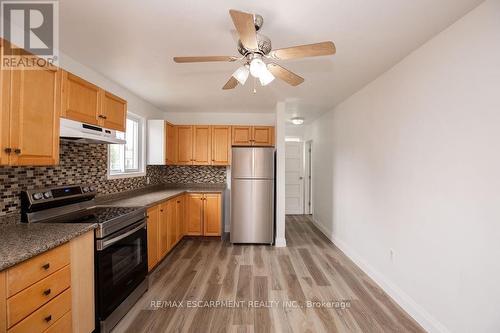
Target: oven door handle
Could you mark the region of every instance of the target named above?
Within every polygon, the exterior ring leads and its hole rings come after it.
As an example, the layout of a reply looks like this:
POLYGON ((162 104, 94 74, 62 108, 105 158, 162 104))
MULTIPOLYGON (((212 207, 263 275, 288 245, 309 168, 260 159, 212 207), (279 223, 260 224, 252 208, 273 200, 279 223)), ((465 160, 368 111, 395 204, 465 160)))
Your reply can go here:
POLYGON ((120 235, 115 237, 108 240, 101 240, 101 241, 97 243, 97 251, 101 251, 105 249, 115 243, 121 240, 142 229, 146 227, 146 223, 142 222, 141 224, 129 231, 120 235))

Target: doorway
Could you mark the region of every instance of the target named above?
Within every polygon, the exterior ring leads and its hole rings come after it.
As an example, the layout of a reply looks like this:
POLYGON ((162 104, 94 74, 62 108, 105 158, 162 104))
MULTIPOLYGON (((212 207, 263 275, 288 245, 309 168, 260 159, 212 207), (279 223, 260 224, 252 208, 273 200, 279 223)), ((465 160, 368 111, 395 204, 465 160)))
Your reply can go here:
POLYGON ((285 191, 286 195, 285 202, 285 213, 288 215, 295 215, 304 214, 304 142, 286 142, 285 157, 285 191))

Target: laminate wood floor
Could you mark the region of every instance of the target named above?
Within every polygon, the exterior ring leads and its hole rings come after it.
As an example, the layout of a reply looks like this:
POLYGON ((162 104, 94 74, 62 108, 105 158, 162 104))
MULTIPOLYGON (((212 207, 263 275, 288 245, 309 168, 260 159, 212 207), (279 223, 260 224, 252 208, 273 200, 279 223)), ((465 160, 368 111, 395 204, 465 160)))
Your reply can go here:
POLYGON ((263 332, 426 332, 316 228, 307 216, 287 216, 286 223, 287 248, 250 245, 232 245, 226 240, 189 238, 182 240, 150 276, 150 289, 117 326, 113 332, 263 332))

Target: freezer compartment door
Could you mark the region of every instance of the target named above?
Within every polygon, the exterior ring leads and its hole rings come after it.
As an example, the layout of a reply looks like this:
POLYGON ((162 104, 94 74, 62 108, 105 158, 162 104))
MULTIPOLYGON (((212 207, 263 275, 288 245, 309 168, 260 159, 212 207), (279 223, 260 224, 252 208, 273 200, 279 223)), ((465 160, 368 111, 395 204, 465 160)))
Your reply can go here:
POLYGON ((263 179, 274 179, 274 148, 254 148, 254 175, 253 173, 254 178, 263 179))
POLYGON ((232 154, 231 177, 234 178, 253 178, 253 168, 254 164, 253 149, 251 148, 232 148, 232 154))
POLYGON ((239 179, 233 181, 232 185, 231 214, 231 228, 230 239, 231 243, 253 243, 272 244, 274 239, 274 185, 272 180, 244 180, 239 179))

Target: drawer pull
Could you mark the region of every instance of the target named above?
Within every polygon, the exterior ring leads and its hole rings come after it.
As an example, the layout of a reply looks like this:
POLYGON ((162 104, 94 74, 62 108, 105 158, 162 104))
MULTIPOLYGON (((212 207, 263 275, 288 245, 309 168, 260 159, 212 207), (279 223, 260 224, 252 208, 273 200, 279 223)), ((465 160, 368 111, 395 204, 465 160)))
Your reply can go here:
POLYGON ((16 149, 14 150, 15 154, 20 155, 21 153, 21 149, 16 149))
POLYGON ((51 293, 51 289, 50 288, 46 290, 43 292, 44 295, 47 296, 51 293))
POLYGON ((5 148, 4 151, 6 154, 10 154, 12 152, 12 148, 5 148))
POLYGON ((52 316, 50 315, 46 317, 43 319, 47 322, 50 322, 52 320, 52 316))
POLYGON ((48 270, 50 267, 50 263, 45 263, 47 264, 42 265, 42 267, 44 270, 48 270))

